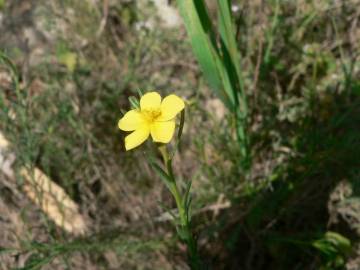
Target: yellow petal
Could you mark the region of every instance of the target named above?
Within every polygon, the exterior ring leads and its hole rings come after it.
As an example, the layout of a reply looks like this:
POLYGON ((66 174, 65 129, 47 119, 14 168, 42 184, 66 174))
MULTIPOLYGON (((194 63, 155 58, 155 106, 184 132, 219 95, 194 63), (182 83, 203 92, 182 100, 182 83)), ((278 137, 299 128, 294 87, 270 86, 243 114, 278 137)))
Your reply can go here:
POLYGON ((119 129, 126 131, 132 131, 137 129, 143 125, 144 125, 145 120, 139 111, 135 110, 131 110, 128 112, 119 120, 118 125, 119 129))
POLYGON ((154 122, 151 126, 151 135, 153 139, 155 142, 168 143, 172 139, 175 129, 175 121, 173 120, 169 121, 161 122, 154 122))
POLYGON ((150 131, 148 126, 146 125, 145 125, 138 129, 137 129, 129 135, 125 137, 125 147, 127 151, 132 149, 138 146, 142 143, 148 138, 150 131))
POLYGON ((161 96, 156 92, 149 92, 142 96, 140 100, 140 106, 141 110, 154 109, 156 109, 160 107, 161 101, 161 96))
POLYGON ((173 119, 180 112, 184 109, 185 105, 183 100, 179 97, 173 94, 164 98, 161 104, 161 121, 167 121, 173 119))

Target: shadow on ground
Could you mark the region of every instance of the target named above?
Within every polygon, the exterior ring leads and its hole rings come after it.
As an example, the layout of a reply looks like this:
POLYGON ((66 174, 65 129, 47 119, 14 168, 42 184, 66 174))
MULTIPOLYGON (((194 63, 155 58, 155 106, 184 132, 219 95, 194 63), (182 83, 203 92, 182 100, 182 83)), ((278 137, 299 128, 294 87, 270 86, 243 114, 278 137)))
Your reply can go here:
MULTIPOLYGON (((253 270, 262 269, 266 270, 297 269, 343 269, 345 262, 344 258, 352 257, 352 253, 344 245, 325 239, 326 232, 333 231, 351 240, 354 248, 359 236, 354 229, 359 224, 352 224, 356 219, 351 219, 337 212, 337 207, 351 195, 353 199, 359 196, 360 141, 360 97, 352 94, 344 93, 335 95, 333 102, 325 104, 314 100, 313 113, 291 131, 298 135, 294 144, 297 155, 278 171, 279 177, 270 184, 268 189, 257 194, 253 197, 238 198, 236 205, 221 215, 216 226, 222 227, 218 249, 212 250, 208 264, 213 265, 214 269, 244 269, 253 270), (253 204, 244 208, 239 206, 249 201, 253 204), (316 247, 316 240, 321 240, 324 246, 316 247)), ((350 201, 346 207, 354 207, 350 201)))

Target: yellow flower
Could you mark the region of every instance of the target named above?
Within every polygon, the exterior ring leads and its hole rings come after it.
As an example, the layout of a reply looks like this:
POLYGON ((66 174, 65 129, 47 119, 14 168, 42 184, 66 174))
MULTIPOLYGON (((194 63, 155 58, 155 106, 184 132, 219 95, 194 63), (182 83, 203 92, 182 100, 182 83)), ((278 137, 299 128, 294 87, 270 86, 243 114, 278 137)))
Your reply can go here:
POLYGON ((183 100, 177 96, 173 94, 166 97, 161 101, 161 96, 156 92, 149 92, 142 96, 140 100, 140 109, 129 110, 119 121, 118 126, 121 130, 128 131, 133 131, 131 134, 125 137, 125 146, 126 150, 130 150, 138 146, 146 140, 149 136, 151 134, 153 141, 163 143, 169 143, 173 136, 175 129, 175 116, 184 109, 185 105, 183 100))

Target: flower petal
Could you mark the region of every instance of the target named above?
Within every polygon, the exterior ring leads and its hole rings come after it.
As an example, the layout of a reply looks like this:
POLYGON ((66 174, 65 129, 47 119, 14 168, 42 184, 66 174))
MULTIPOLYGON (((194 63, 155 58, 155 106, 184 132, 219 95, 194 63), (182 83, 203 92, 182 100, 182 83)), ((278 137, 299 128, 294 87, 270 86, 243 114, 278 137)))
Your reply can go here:
POLYGON ((168 143, 172 139, 175 129, 175 121, 173 120, 169 121, 161 122, 154 122, 151 126, 151 135, 153 139, 155 142, 168 143))
POLYGON ((119 120, 118 125, 119 129, 126 131, 132 131, 137 129, 143 125, 144 125, 145 121, 145 120, 141 114, 138 110, 130 110, 119 120))
POLYGON ((149 92, 142 96, 140 100, 140 106, 141 110, 154 109, 159 108, 161 103, 161 96, 156 92, 149 92))
POLYGON ((167 121, 173 119, 178 113, 184 109, 185 105, 184 101, 179 97, 173 94, 164 98, 161 104, 161 121, 167 121))
POLYGON ((148 137, 150 132, 149 127, 146 125, 144 125, 144 126, 138 129, 137 129, 129 135, 125 137, 125 147, 127 151, 132 149, 138 146, 144 142, 148 137))

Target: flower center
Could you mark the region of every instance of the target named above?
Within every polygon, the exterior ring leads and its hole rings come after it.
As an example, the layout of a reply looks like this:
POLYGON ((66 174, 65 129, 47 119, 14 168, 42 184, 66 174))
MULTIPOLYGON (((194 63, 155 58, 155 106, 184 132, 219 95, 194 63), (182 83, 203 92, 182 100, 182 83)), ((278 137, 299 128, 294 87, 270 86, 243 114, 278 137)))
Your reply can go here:
POLYGON ((141 112, 149 122, 154 122, 161 114, 161 110, 159 109, 145 109, 147 110, 142 110, 141 112))

